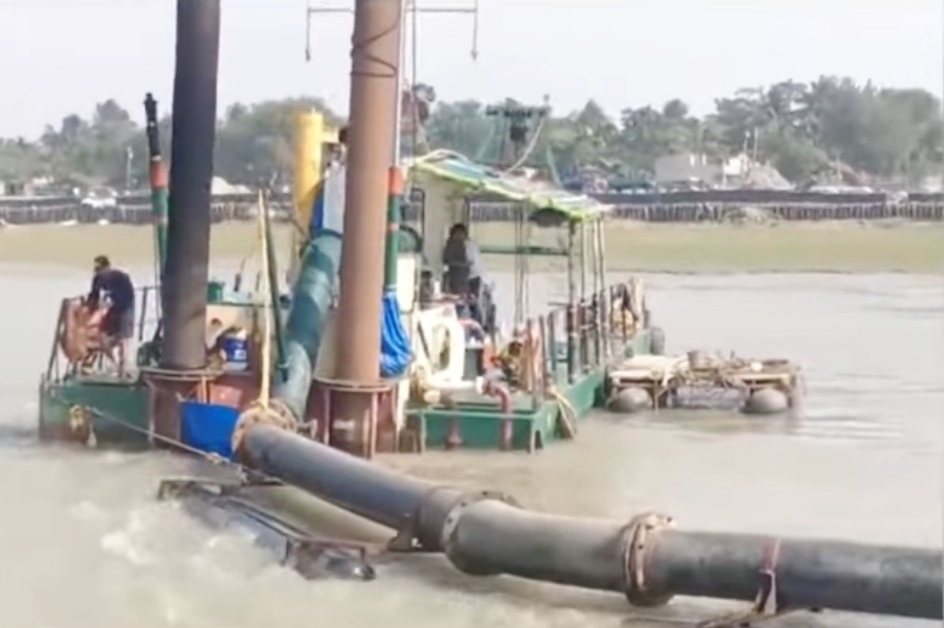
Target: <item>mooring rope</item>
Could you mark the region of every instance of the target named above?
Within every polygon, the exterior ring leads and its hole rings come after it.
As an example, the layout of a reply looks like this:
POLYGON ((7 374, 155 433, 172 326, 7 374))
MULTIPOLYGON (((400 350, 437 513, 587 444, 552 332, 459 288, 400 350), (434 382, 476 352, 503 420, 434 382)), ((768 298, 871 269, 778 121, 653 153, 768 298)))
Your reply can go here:
POLYGON ((269 255, 267 234, 268 230, 268 205, 265 200, 264 192, 260 191, 258 197, 258 206, 259 248, 261 252, 261 273, 262 281, 257 302, 262 312, 262 324, 260 384, 259 398, 241 413, 234 428, 231 445, 234 452, 239 451, 244 434, 252 425, 267 424, 293 432, 297 430, 298 425, 291 411, 280 401, 271 399, 272 347, 272 316, 278 314, 273 312, 274 305, 271 298, 269 255))
POLYGON ((260 189, 258 196, 259 232, 259 244, 261 252, 262 284, 260 302, 263 318, 262 361, 259 403, 263 409, 268 410, 271 393, 270 388, 271 359, 272 313, 269 259, 267 231, 268 207, 263 193, 260 189))
POLYGON ((193 447, 173 438, 158 434, 149 429, 141 427, 117 416, 94 407, 78 405, 70 405, 66 401, 55 397, 51 397, 52 401, 69 408, 70 422, 70 428, 75 432, 87 428, 89 436, 86 445, 94 438, 94 433, 90 418, 93 416, 141 435, 202 459, 216 466, 225 467, 233 470, 240 474, 244 482, 250 483, 259 482, 282 484, 281 479, 249 467, 235 460, 228 459, 218 454, 204 451, 193 447))
POLYGON ((179 449, 202 458, 214 464, 234 467, 248 472, 247 468, 235 461, 229 460, 218 454, 203 451, 186 444, 179 440, 156 433, 149 429, 141 427, 131 422, 97 408, 75 404, 70 404, 65 400, 55 397, 50 397, 52 401, 69 409, 69 425, 74 434, 87 429, 89 441, 94 437, 94 431, 91 422, 91 417, 93 416, 147 437, 148 438, 179 449))
POLYGON ((552 384, 548 389, 548 393, 552 396, 557 403, 560 409, 559 418, 564 433, 567 438, 572 439, 576 437, 577 429, 577 423, 579 416, 577 410, 564 394, 559 391, 556 386, 552 384))

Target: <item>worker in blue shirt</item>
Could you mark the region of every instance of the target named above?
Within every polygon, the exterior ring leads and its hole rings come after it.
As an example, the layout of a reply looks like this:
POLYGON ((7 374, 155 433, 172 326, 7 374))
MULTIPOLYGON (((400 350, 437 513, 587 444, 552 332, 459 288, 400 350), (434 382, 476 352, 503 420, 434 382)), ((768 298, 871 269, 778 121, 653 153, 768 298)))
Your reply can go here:
POLYGON ((134 338, 135 318, 135 291, 132 281, 127 273, 112 267, 109 258, 101 254, 94 259, 94 273, 91 291, 87 300, 88 305, 93 311, 101 306, 107 296, 109 308, 102 321, 102 332, 106 339, 104 348, 109 356, 116 362, 120 376, 124 377, 126 369, 126 357, 132 353, 130 345, 134 338), (117 356, 112 355, 113 348, 117 348, 117 356))

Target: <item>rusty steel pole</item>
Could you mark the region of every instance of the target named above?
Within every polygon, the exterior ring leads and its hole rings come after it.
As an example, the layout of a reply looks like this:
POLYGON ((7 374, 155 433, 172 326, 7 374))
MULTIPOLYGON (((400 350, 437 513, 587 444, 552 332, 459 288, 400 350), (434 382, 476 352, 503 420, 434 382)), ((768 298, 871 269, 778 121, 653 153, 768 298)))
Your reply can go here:
POLYGON ((340 297, 338 311, 338 336, 345 344, 336 367, 336 378, 345 384, 346 392, 340 394, 334 420, 343 430, 332 438, 339 448, 350 450, 358 444, 346 441, 345 433, 352 435, 362 431, 355 428, 369 419, 372 395, 351 391, 352 387, 376 385, 380 379, 381 318, 389 170, 394 150, 403 0, 356 0, 351 56, 352 60, 343 245, 340 269, 340 297))

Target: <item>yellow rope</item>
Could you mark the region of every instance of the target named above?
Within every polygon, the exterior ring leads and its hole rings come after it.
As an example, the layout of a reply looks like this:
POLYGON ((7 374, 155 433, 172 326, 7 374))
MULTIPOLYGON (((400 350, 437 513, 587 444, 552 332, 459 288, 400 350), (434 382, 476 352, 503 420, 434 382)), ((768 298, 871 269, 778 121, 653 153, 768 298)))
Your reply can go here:
POLYGON ((280 315, 274 309, 271 297, 269 267, 269 253, 267 236, 268 216, 268 207, 261 191, 258 204, 259 222, 259 235, 262 260, 262 279, 260 291, 262 296, 259 302, 263 317, 263 336, 261 344, 261 370, 260 393, 258 399, 247 407, 240 415, 232 435, 232 450, 238 454, 244 434, 252 425, 265 424, 294 432, 298 426, 290 410, 279 399, 271 400, 272 341, 273 315, 280 315))
MULTIPOLYGON (((520 353, 517 359, 517 367, 519 383, 524 385, 529 391, 533 391, 539 380, 543 379, 542 367, 541 344, 533 334, 529 334, 521 343, 520 353)), ((566 438, 572 438, 576 436, 579 413, 570 401, 556 386, 553 382, 545 382, 544 389, 556 402, 560 410, 559 419, 566 438)), ((502 353, 508 350, 507 345, 502 353)), ((512 357, 506 355, 506 359, 512 357)))
POLYGON ((267 231, 268 211, 263 192, 261 190, 258 195, 259 239, 261 253, 262 279, 262 284, 260 304, 262 309, 263 323, 263 334, 261 350, 262 365, 259 402, 263 409, 268 410, 271 395, 270 386, 272 325, 271 298, 267 231))
POLYGON ((579 416, 576 410, 570 401, 553 385, 548 388, 549 394, 553 397, 560 407, 560 419, 564 429, 565 437, 572 438, 576 437, 577 427, 577 423, 579 416))

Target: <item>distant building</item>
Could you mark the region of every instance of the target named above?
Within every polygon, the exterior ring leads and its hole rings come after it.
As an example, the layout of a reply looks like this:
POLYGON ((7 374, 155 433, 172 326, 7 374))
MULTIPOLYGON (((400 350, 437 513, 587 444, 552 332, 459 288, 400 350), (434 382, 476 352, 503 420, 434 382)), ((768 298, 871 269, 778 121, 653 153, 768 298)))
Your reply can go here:
POLYGON ((679 153, 658 158, 655 162, 655 180, 657 184, 665 184, 681 182, 699 181, 714 187, 741 187, 750 177, 751 170, 756 166, 747 155, 742 154, 726 159, 712 158, 705 154, 689 153, 679 153))
POLYGON ((252 191, 249 187, 236 184, 231 184, 221 177, 213 176, 211 184, 211 195, 218 195, 247 194, 252 191))
POLYGON ((31 196, 33 193, 33 187, 31 183, 18 180, 0 180, 0 196, 15 196, 19 197, 26 196, 31 196))
POLYGON ((720 159, 697 153, 679 153, 655 159, 655 180, 658 185, 699 182, 708 187, 717 188, 750 188, 787 189, 794 187, 770 165, 756 163, 744 153, 725 159, 720 159))
POLYGON ((925 177, 924 177, 919 186, 919 191, 926 193, 939 193, 944 191, 944 178, 940 175, 930 175, 925 177))
POLYGON ((714 183, 722 177, 722 170, 720 161, 710 159, 707 155, 692 153, 678 153, 657 158, 654 165, 656 183, 664 184, 688 181, 702 181, 706 183, 714 183))

